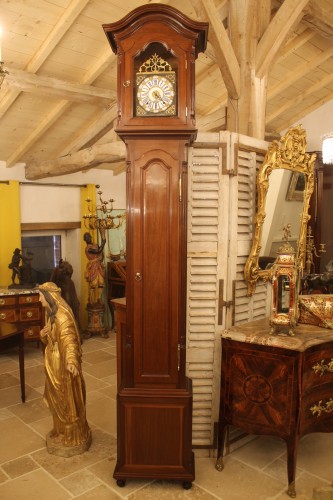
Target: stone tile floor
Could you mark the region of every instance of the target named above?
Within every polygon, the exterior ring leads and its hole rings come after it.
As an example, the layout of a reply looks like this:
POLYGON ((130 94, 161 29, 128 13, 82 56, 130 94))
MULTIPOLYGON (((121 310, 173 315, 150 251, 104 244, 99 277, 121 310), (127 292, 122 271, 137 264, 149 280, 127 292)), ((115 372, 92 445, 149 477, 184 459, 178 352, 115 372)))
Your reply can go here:
MULTIPOLYGON (((284 442, 275 438, 250 436, 245 440, 241 440, 232 452, 226 457, 224 470, 220 473, 214 468, 215 460, 213 451, 195 450, 196 478, 190 490, 184 490, 179 482, 135 480, 127 481, 125 488, 119 488, 112 476, 116 460, 116 356, 115 335, 112 331, 109 339, 94 337, 83 342, 83 366, 87 390, 87 417, 93 432, 93 442, 89 451, 79 456, 65 459, 48 454, 45 447, 45 437, 52 425, 52 418, 42 399, 44 383, 44 373, 42 351, 33 343, 26 344, 25 355, 26 390, 26 404, 21 404, 17 351, 0 354, 0 500, 65 500, 73 498, 83 500, 182 500, 278 500, 289 499, 287 493, 286 451, 284 442)), ((305 436, 299 443, 296 487, 298 500, 333 499, 333 434, 317 434, 305 436), (320 496, 323 489, 325 496, 320 496)))

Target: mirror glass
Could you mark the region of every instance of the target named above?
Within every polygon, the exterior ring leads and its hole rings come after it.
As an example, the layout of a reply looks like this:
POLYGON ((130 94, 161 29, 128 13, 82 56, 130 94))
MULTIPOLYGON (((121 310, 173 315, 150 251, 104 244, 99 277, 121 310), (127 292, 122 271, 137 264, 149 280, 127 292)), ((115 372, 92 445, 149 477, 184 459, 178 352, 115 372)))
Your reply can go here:
POLYGON ((278 299, 277 304, 277 313, 279 314, 283 313, 288 314, 290 305, 290 279, 288 275, 279 275, 278 280, 278 291, 277 295, 278 299))
POLYGON ((244 276, 248 286, 248 296, 253 293, 258 279, 267 280, 270 276, 270 268, 276 257, 276 252, 281 245, 285 227, 290 223, 290 234, 288 240, 294 247, 296 252, 296 266, 300 271, 304 270, 306 250, 306 234, 308 219, 309 203, 314 184, 314 165, 316 154, 305 153, 306 143, 306 134, 300 125, 291 129, 278 141, 273 141, 268 150, 263 163, 259 169, 257 176, 257 208, 254 221, 254 228, 252 248, 245 267, 244 276))
POLYGON ((293 181, 294 173, 288 170, 282 169, 276 169, 271 172, 269 179, 269 185, 266 200, 266 215, 263 222, 261 242, 259 253, 259 269, 264 270, 274 262, 278 248, 283 244, 284 228, 287 224, 290 224, 290 235, 288 239, 289 243, 293 246, 296 252, 298 242, 301 224, 301 218, 303 210, 303 192, 301 192, 301 199, 288 199, 288 193, 290 193, 290 187, 293 181))

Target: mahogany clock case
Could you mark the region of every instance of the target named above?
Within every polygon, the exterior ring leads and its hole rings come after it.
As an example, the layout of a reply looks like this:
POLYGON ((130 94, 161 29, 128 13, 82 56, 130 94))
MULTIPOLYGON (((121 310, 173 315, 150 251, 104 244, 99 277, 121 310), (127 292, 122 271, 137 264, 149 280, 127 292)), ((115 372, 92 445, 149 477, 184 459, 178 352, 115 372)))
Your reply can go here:
POLYGON ((196 136, 194 104, 195 58, 206 46, 208 24, 190 20, 176 9, 160 4, 149 4, 138 8, 116 23, 103 26, 112 48, 118 56, 118 121, 116 131, 126 145, 127 159, 127 238, 126 315, 122 311, 123 323, 118 328, 117 341, 118 367, 117 424, 117 463, 113 476, 121 487, 130 478, 174 479, 183 481, 184 488, 188 488, 194 479, 194 456, 192 450, 192 385, 186 374, 186 252, 187 216, 187 149, 196 136))

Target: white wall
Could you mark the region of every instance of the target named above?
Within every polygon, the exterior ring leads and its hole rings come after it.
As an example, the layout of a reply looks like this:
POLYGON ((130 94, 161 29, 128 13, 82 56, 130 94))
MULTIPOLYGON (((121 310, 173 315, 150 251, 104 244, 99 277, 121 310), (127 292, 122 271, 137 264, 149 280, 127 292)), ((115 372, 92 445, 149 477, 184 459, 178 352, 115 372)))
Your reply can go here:
MULTIPOLYGON (((21 199, 21 222, 47 222, 80 221, 80 188, 47 186, 43 187, 39 184, 60 184, 73 185, 96 184, 100 185, 100 189, 103 193, 103 199, 115 198, 114 208, 122 209, 126 208, 125 173, 114 175, 112 171, 97 169, 92 169, 84 173, 71 174, 43 179, 35 181, 36 186, 30 185, 21 185, 20 191, 21 199)), ((16 180, 22 182, 30 182, 25 179, 25 173, 24 164, 17 164, 13 167, 7 168, 5 162, 0 161, 0 180, 16 180)))
POLYGON ((333 100, 330 101, 297 122, 296 121, 295 125, 301 124, 302 128, 306 130, 307 138, 307 151, 321 151, 322 145, 322 135, 327 133, 333 131, 333 100))
MULTIPOLYGON (((25 184, 20 185, 21 217, 21 223, 50 222, 80 222, 80 185, 89 184, 99 184, 103 200, 115 199, 114 209, 126 209, 125 172, 114 176, 112 171, 93 169, 83 173, 78 173, 38 180, 35 185, 25 184), (51 186, 46 184, 56 184, 75 185, 74 187, 51 186)), ((80 247, 81 243, 81 234, 79 229, 58 232, 62 234, 63 250, 62 257, 73 265, 73 278, 78 295, 80 296, 81 288, 80 274, 81 270, 80 247)), ((0 180, 15 180, 21 182, 34 182, 25 180, 25 170, 23 162, 7 169, 5 162, 0 161, 0 180)))

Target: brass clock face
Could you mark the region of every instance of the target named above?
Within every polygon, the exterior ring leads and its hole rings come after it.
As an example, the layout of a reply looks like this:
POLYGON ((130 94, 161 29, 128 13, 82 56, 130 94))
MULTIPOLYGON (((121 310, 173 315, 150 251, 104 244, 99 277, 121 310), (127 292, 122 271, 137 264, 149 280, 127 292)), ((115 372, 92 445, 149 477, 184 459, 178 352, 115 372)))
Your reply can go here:
POLYGON ((137 76, 136 97, 136 116, 174 116, 176 113, 176 104, 175 75, 174 73, 168 75, 164 74, 150 74, 145 76, 139 73, 137 76))

